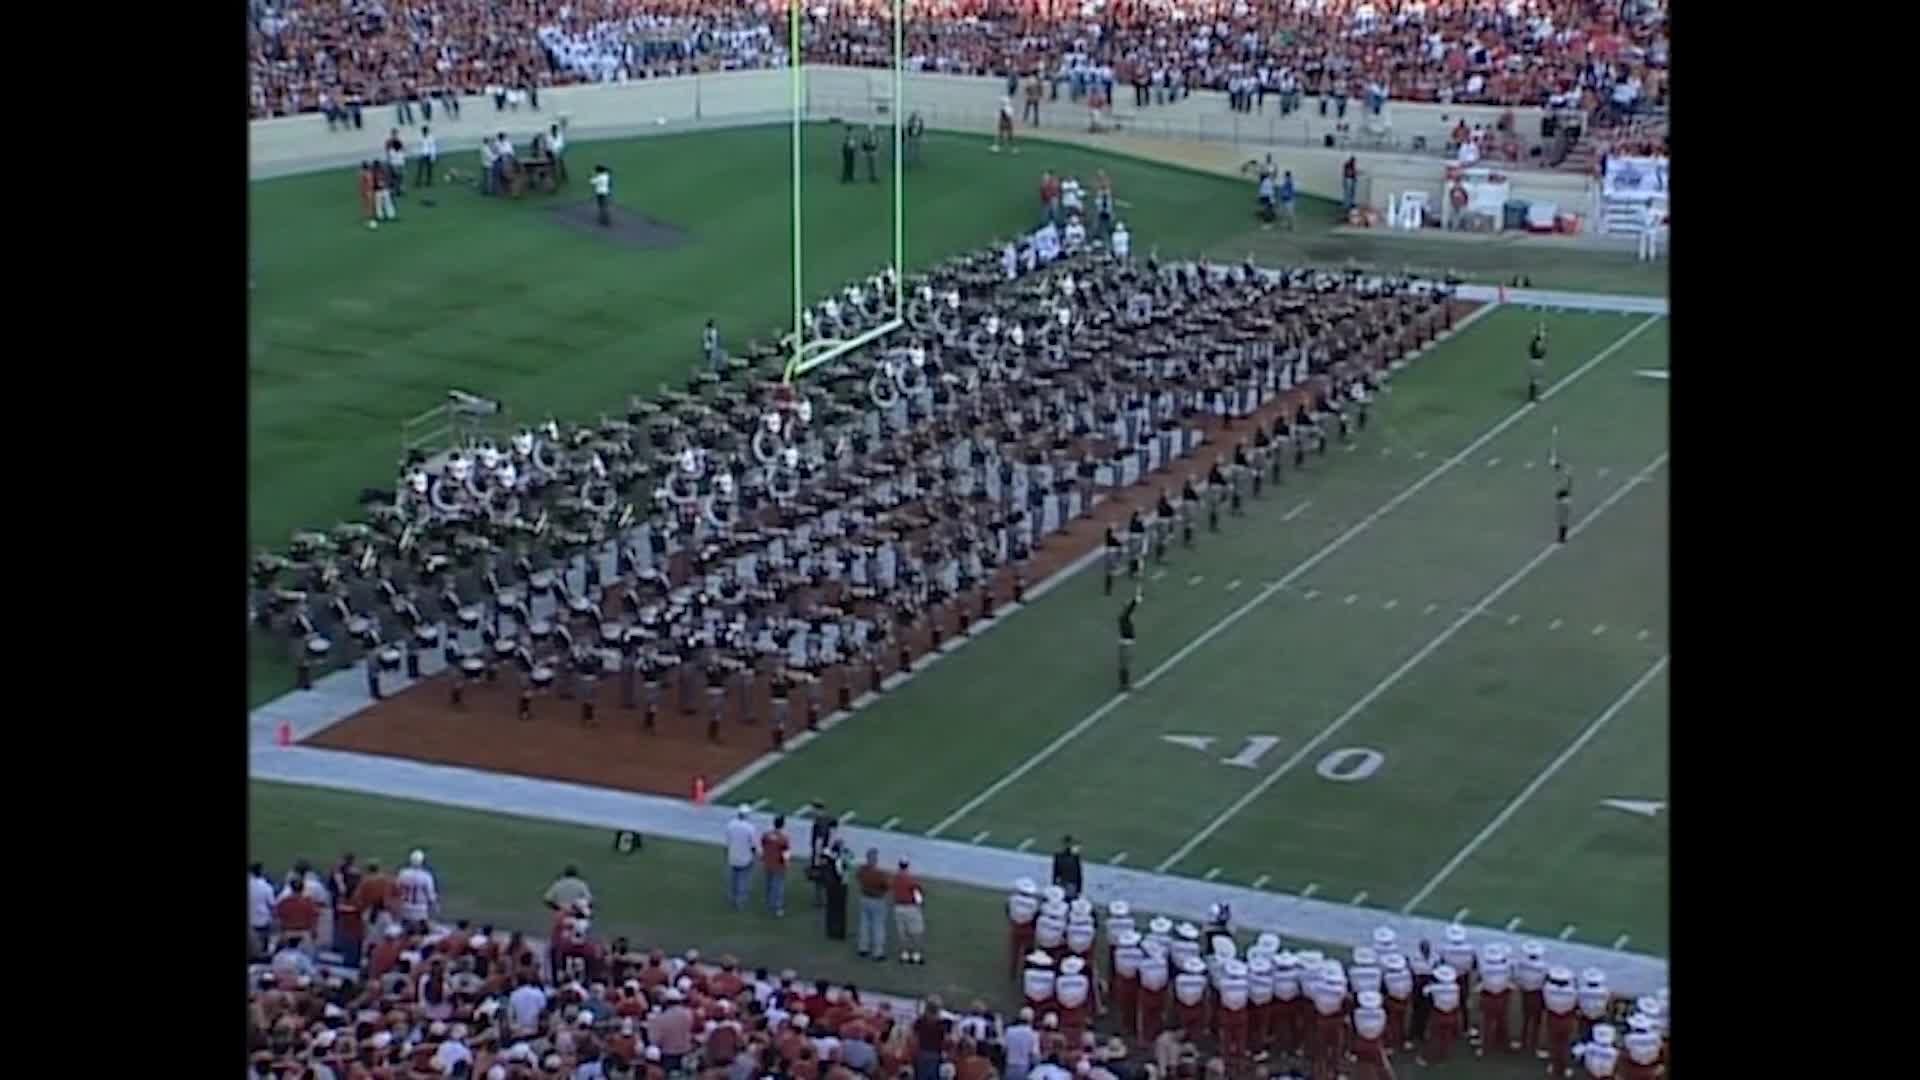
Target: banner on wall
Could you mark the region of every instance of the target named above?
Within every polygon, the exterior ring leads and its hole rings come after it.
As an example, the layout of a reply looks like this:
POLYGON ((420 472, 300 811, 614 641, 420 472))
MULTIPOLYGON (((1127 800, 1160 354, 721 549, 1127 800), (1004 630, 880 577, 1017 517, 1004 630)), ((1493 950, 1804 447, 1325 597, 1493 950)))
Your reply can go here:
POLYGON ((1668 197, 1669 158, 1663 156, 1641 157, 1621 157, 1607 158, 1603 180, 1603 194, 1610 199, 1629 199, 1648 200, 1668 197))

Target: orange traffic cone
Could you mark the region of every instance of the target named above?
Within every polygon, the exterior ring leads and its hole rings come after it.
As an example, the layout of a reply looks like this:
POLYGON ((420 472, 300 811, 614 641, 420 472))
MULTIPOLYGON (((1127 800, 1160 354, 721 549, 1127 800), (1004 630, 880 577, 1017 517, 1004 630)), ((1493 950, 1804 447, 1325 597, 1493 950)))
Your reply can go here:
POLYGON ((696 776, 693 781, 692 790, 692 801, 697 805, 705 805, 707 801, 707 784, 705 776, 696 776))
POLYGON ((292 736, 290 722, 282 721, 278 726, 276 736, 276 742, 278 746, 285 747, 291 746, 293 741, 292 736))

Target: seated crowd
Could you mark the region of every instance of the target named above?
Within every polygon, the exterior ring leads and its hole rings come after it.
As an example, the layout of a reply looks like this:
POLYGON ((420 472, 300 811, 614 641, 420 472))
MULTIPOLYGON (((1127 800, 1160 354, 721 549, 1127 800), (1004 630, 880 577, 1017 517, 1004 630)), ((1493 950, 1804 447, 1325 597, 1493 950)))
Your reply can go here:
MULTIPOLYGON (((1226 0, 1107 0, 1084 4, 1033 0, 908 0, 907 62, 917 71, 1041 78, 1058 94, 1133 88, 1136 104, 1167 101, 1200 88, 1232 92, 1237 100, 1295 108, 1303 95, 1382 108, 1389 99, 1582 109, 1602 122, 1664 105, 1669 54, 1665 0, 1226 0)), ((502 95, 509 89, 665 77, 693 72, 779 66, 786 63, 787 7, 781 2, 722 3, 715 0, 518 0, 512 3, 448 0, 384 4, 376 0, 250 0, 249 34, 252 115, 279 116, 424 98, 441 92, 502 95)), ((818 0, 808 6, 807 61, 878 67, 890 61, 889 0, 818 0)))
POLYGON ((1276 934, 1237 934, 1227 907, 1215 904, 1205 927, 1142 916, 1115 900, 1098 917, 1087 899, 1022 878, 1007 899, 1006 972, 1025 1004, 1007 1020, 978 999, 963 1013, 948 1011, 937 996, 916 1005, 785 972, 745 969, 730 955, 715 961, 592 936, 592 891, 570 866, 544 895, 554 921, 546 942, 460 920, 450 926, 429 921, 438 895, 418 852, 394 879, 347 856, 328 878, 299 863, 277 891, 258 865, 249 869, 254 908, 248 1010, 250 1076, 287 1080, 513 1080, 696 1076, 711 1080, 857 1080, 1225 1080, 1233 1076, 1391 1079, 1395 1056, 1439 1063, 1454 1054, 1538 1057, 1552 1076, 1654 1080, 1665 1073, 1670 1037, 1670 996, 1619 997, 1598 967, 1575 974, 1539 942, 1472 941, 1463 926, 1449 926, 1441 943, 1406 942, 1383 926, 1339 960, 1315 949, 1285 950, 1276 934))

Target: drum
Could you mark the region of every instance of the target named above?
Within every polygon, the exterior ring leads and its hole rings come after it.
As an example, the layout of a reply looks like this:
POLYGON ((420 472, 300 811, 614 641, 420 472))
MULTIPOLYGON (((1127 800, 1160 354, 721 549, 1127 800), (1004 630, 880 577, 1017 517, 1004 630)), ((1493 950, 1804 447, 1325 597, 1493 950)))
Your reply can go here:
POLYGON ((500 638, 495 641, 493 646, 496 657, 503 660, 512 658, 517 648, 517 644, 510 639, 500 638))
POLYGON ((477 677, 484 672, 485 665, 483 660, 476 656, 466 656, 459 661, 459 668, 467 677, 477 677))
POLYGON ((413 637, 417 645, 424 649, 430 650, 436 647, 440 638, 440 627, 428 624, 417 627, 414 632, 413 637))
POLYGON ((535 641, 544 641, 550 638, 554 632, 553 624, 549 620, 543 619, 536 619, 529 623, 527 628, 530 635, 535 641))
POLYGON ((321 658, 327 655, 332 647, 331 641, 323 636, 316 634, 308 638, 305 643, 305 650, 308 656, 315 658, 321 658))
POLYGON ((381 670, 389 672, 399 670, 403 657, 400 648, 389 646, 380 650, 377 655, 377 660, 381 670))
POLYGON ((542 665, 534 668, 530 675, 530 681, 534 687, 544 689, 552 684, 554 677, 554 671, 549 667, 542 665))
POLYGON ((480 625, 483 613, 480 607, 475 604, 461 607, 457 613, 457 618, 462 627, 469 630, 476 629, 480 625))

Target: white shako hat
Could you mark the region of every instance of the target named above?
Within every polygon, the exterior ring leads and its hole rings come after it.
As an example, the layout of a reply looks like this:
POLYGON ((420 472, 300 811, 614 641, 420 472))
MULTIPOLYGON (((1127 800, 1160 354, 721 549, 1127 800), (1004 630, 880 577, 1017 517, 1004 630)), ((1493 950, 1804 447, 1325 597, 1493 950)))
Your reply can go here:
POLYGON ((1389 953, 1381 958, 1381 967, 1384 972, 1401 972, 1408 970, 1408 964, 1405 955, 1398 953, 1389 953))
POLYGON ((1265 954, 1255 954, 1245 964, 1250 975, 1261 976, 1269 976, 1273 974, 1275 967, 1273 960, 1265 954))
POLYGON ((1366 946, 1360 946, 1353 951, 1353 964, 1357 966, 1369 967, 1378 965, 1379 956, 1373 948, 1366 946))
POLYGON ((1443 963, 1432 970, 1432 977, 1435 983, 1452 983, 1457 982, 1458 976, 1456 970, 1449 965, 1443 963))
POLYGON ((1521 953, 1527 960, 1534 961, 1542 960, 1545 955, 1545 948, 1543 944, 1537 941, 1526 941, 1521 944, 1521 953))
POLYGON ((1108 906, 1109 918, 1125 918, 1130 916, 1132 910, 1125 900, 1114 900, 1108 906))
POLYGON ((1164 916, 1156 916, 1149 921, 1148 927, 1150 932, 1156 935, 1164 936, 1171 933, 1174 925, 1170 919, 1164 916))
POLYGON ((1116 938, 1115 945, 1122 947, 1128 947, 1139 946, 1142 942, 1143 938, 1137 930, 1123 930, 1116 938))
POLYGON ((1216 957, 1223 960, 1230 960, 1237 957, 1238 951, 1236 944, 1232 939, 1224 936, 1216 936, 1213 940, 1213 952, 1216 957))
POLYGON ((1187 940, 1197 940, 1199 936, 1199 928, 1192 923, 1182 922, 1175 929, 1176 934, 1181 938, 1187 940))
POLYGON ((1092 903, 1084 897, 1080 897, 1073 900, 1068 906, 1068 911, 1070 916, 1077 919, 1087 919, 1092 917, 1093 911, 1092 903))
POLYGON ((1061 887, 1056 885, 1049 885, 1042 890, 1042 898, 1047 902, 1065 902, 1066 896, 1065 890, 1061 887))
POLYGON ((1303 970, 1312 970, 1317 968, 1324 962, 1325 956, 1318 950, 1307 950, 1295 953, 1295 958, 1303 970))
POLYGON ((1483 963, 1495 964, 1502 963, 1511 959, 1511 948, 1505 944, 1497 941, 1484 944, 1480 950, 1480 958, 1483 963))
POLYGON ((1052 967, 1053 959, 1046 951, 1036 950, 1026 957, 1026 964, 1035 967, 1052 967))
POLYGON ((1070 976, 1082 974, 1086 964, 1079 956, 1069 956, 1061 962, 1060 969, 1061 974, 1070 976))
POLYGON ((1040 912, 1047 916, 1064 920, 1068 913, 1068 906, 1064 901, 1048 899, 1042 902, 1040 906, 1040 912))
POLYGON ((1145 955, 1165 960, 1168 951, 1166 945, 1158 939, 1142 939, 1141 946, 1145 955))
POLYGON ((1019 894, 1031 896, 1037 894, 1038 890, 1036 883, 1032 878, 1022 877, 1014 882, 1014 891, 1019 894))
POLYGON ((1270 953, 1276 953, 1280 950, 1282 942, 1280 936, 1276 933, 1270 931, 1261 933, 1256 940, 1254 950, 1270 953))
POLYGON ((1299 957, 1291 951, 1280 951, 1271 958, 1277 972, 1284 970, 1290 973, 1298 969, 1300 965, 1299 957))
POLYGON ((1374 1009, 1381 1008, 1383 1004, 1383 997, 1378 991, 1362 991, 1358 996, 1358 1004, 1360 1008, 1374 1009))
POLYGON ((1247 963, 1236 959, 1226 959, 1222 966, 1223 972, 1227 977, 1244 978, 1249 974, 1249 967, 1247 963))
POLYGON ((1605 988, 1606 983, 1606 976, 1604 971, 1597 967, 1588 967, 1581 972, 1581 983, 1583 987, 1591 989, 1605 988))
POLYGON ((1189 974, 1206 974, 1206 964, 1197 957, 1189 957, 1182 964, 1182 972, 1189 974))
POLYGON ((1574 975, 1570 968, 1563 966, 1552 966, 1547 973, 1547 981, 1556 984, 1566 984, 1570 986, 1574 981, 1574 975))
POLYGON ((1382 926, 1375 929, 1372 933, 1372 942, 1375 949, 1384 952, 1394 949, 1397 942, 1397 936, 1394 930, 1389 927, 1382 926))
POLYGON ((1448 925, 1445 929, 1445 939, 1448 945, 1456 946, 1465 945, 1467 936, 1465 928, 1457 923, 1448 925))
POLYGON ((1591 1034, 1593 1042, 1604 1047, 1611 1047, 1615 1044, 1617 1036, 1616 1029, 1610 1024, 1601 1023, 1594 1026, 1591 1034))
POLYGON ((1639 1012, 1635 1012, 1628 1017, 1628 1027, 1635 1032, 1652 1032, 1655 1028, 1655 1022, 1651 1017, 1639 1012))
POLYGON ((1663 1014, 1664 1008, 1660 998, 1650 995, 1637 998, 1636 1007, 1638 1013, 1656 1021, 1663 1014))

